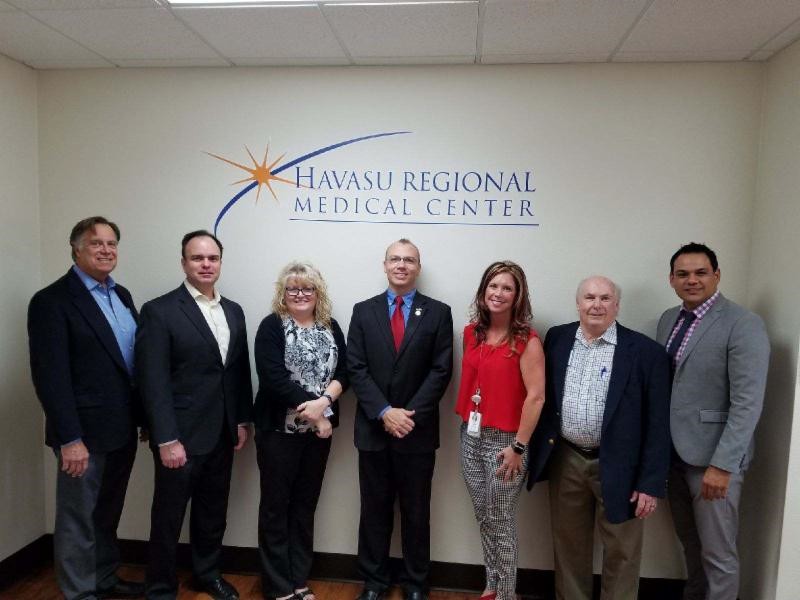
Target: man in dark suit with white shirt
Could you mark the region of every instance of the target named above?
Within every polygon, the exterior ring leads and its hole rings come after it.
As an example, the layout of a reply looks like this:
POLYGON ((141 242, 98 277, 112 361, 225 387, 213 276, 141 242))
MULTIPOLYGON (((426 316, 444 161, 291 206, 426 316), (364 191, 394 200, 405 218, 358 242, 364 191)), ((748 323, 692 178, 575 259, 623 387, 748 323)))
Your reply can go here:
POLYGON ((234 450, 242 449, 247 439, 252 407, 251 377, 244 313, 239 305, 219 295, 215 287, 220 274, 223 247, 214 234, 201 230, 187 233, 182 240, 182 266, 187 278, 177 289, 143 305, 136 341, 136 367, 150 428, 150 437, 155 463, 155 489, 151 514, 150 553, 147 574, 147 599, 152 600, 175 600, 179 583, 175 571, 175 555, 188 500, 193 499, 190 520, 192 562, 195 587, 217 600, 237 600, 237 590, 221 576, 219 563, 224 533, 234 450))
POLYGON ((404 569, 399 580, 408 600, 426 600, 430 559, 430 501, 436 449, 439 444, 439 402, 451 378, 453 333, 450 307, 417 291, 416 281, 421 269, 419 249, 407 239, 401 239, 388 246, 383 263, 389 290, 354 306, 348 334, 348 372, 358 401, 355 425, 355 444, 359 451, 361 509, 358 556, 359 569, 366 582, 359 600, 381 600, 390 586, 389 550, 393 524, 395 498, 399 498, 404 569))
POLYGON ((46 416, 46 442, 56 454, 59 467, 56 484, 56 515, 54 533, 54 561, 58 584, 67 600, 139 597, 145 592, 142 584, 120 579, 116 573, 120 559, 116 534, 136 450, 136 423, 142 415, 133 382, 133 345, 138 315, 129 292, 113 280, 110 274, 116 266, 120 233, 117 225, 100 216, 80 220, 69 235, 74 265, 63 277, 34 295, 29 305, 28 324, 31 369, 34 385, 46 416))

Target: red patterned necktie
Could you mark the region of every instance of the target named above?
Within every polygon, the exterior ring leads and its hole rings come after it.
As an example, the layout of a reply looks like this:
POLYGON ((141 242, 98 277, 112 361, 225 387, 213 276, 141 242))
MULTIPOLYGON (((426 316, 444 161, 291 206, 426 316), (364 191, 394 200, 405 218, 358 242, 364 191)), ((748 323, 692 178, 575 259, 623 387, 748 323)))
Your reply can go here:
POLYGON ((400 350, 399 349, 403 339, 405 327, 404 319, 402 310, 403 302, 403 297, 399 295, 395 299, 396 307, 390 323, 395 345, 396 352, 400 350))

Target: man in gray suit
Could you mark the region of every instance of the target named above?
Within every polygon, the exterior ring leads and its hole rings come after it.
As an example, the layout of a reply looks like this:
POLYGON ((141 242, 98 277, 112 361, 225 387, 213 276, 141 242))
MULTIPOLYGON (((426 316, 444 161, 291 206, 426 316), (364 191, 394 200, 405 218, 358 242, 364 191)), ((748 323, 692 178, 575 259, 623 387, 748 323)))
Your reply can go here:
POLYGON ((717 289, 721 277, 716 254, 705 245, 692 242, 681 247, 670 259, 670 284, 684 303, 663 313, 658 325, 657 340, 664 344, 673 361, 674 372, 670 422, 673 445, 673 457, 669 480, 669 498, 676 530, 684 548, 688 577, 683 600, 736 600, 739 583, 739 566, 737 549, 738 509, 744 473, 753 454, 753 436, 762 408, 769 356, 769 343, 763 322, 759 316, 725 298, 717 289))

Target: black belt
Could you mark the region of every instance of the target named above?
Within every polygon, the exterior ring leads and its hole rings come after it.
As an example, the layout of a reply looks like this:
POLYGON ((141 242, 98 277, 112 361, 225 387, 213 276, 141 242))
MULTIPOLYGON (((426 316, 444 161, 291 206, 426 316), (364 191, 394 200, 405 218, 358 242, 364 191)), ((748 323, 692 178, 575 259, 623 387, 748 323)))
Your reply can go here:
POLYGON ((566 439, 567 438, 562 438, 562 441, 568 446, 580 454, 587 458, 594 459, 599 458, 599 447, 595 448, 587 448, 581 447, 566 439))

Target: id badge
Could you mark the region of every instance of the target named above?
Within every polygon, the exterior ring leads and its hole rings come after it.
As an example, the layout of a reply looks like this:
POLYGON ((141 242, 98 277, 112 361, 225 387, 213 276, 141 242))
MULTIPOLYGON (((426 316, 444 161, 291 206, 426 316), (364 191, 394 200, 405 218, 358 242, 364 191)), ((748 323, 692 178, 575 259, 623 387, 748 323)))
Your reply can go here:
POLYGON ((471 411, 469 417, 468 421, 467 434, 474 438, 480 438, 481 413, 475 411, 471 411))

